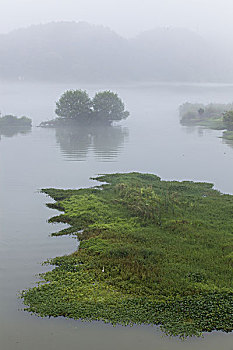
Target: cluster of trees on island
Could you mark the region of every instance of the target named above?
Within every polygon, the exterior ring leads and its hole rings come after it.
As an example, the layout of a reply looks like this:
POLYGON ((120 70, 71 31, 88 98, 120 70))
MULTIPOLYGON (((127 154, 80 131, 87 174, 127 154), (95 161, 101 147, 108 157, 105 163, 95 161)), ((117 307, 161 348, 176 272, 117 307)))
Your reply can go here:
POLYGON ((6 115, 0 116, 0 139, 2 135, 7 137, 11 137, 18 134, 18 133, 23 134, 30 132, 32 125, 32 120, 29 118, 24 116, 20 117, 15 116, 10 114, 6 115))
POLYGON ((179 111, 181 120, 181 124, 187 126, 193 125, 197 125, 217 130, 224 130, 222 138, 229 140, 233 140, 233 103, 225 104, 221 104, 211 103, 207 105, 196 103, 197 104, 189 103, 185 103, 179 107, 179 111))
POLYGON ((27 126, 31 127, 32 123, 32 121, 30 118, 23 116, 19 118, 19 117, 12 115, 5 115, 0 117, 0 128, 3 127, 20 127, 27 126))
MULTIPOLYGON (((56 107, 55 111, 57 118, 47 121, 42 122, 39 126, 42 127, 69 128, 68 133, 69 135, 71 127, 74 132, 77 128, 82 126, 93 132, 97 127, 110 127, 114 121, 119 121, 128 117, 129 116, 129 112, 125 110, 124 104, 116 92, 115 93, 109 90, 97 92, 92 99, 91 99, 86 91, 81 89, 77 90, 68 90, 64 92, 56 103, 56 107)), ((0 135, 12 136, 18 133, 24 133, 31 130, 32 120, 24 116, 22 117, 18 117, 10 114, 2 116, 0 115, 0 135)), ((72 133, 72 137, 78 134, 72 133)))
POLYGON ((101 124, 108 125, 115 121, 119 121, 128 117, 129 116, 129 112, 125 110, 124 104, 117 94, 109 90, 105 91, 97 92, 92 100, 86 91, 80 89, 78 90, 68 90, 61 95, 60 99, 56 103, 56 107, 55 112, 59 118, 41 123, 40 126, 45 127, 49 127, 58 126, 71 123, 76 122, 83 124, 94 124, 98 123, 101 124))

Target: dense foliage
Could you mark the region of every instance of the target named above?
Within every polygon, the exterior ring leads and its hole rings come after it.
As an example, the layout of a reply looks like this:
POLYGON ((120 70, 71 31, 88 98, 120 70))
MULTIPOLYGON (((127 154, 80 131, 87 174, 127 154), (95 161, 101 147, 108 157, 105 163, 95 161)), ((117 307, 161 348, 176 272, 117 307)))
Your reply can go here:
POLYGON ((213 184, 187 182, 161 181, 159 177, 149 174, 131 173, 129 174, 112 174, 100 176, 97 180, 106 183, 101 186, 87 189, 73 190, 45 189, 42 191, 57 200, 48 207, 64 211, 61 215, 51 218, 49 222, 62 222, 70 224, 69 228, 53 234, 58 235, 74 233, 80 241, 80 248, 73 254, 52 259, 49 263, 56 267, 52 270, 42 275, 43 280, 36 287, 23 291, 22 295, 28 311, 44 316, 63 316, 76 319, 101 320, 115 324, 151 324, 160 325, 165 332, 172 335, 186 336, 197 335, 205 331, 221 330, 228 332, 233 330, 233 276, 232 272, 233 260, 233 196, 222 194, 212 188, 213 184))
POLYGON ((73 119, 79 119, 88 118, 91 112, 91 108, 92 104, 91 100, 88 95, 86 91, 80 90, 67 90, 67 91, 63 93, 58 102, 56 102, 56 108, 55 112, 58 116, 73 119))
POLYGON ((233 131, 233 110, 229 110, 231 111, 224 112, 223 115, 223 121, 226 126, 226 127, 228 130, 229 131, 233 131))
POLYGON ((95 118, 100 118, 102 119, 110 122, 127 118, 130 112, 126 111, 125 112, 125 107, 122 101, 118 96, 117 94, 110 91, 104 91, 102 92, 96 93, 96 94, 93 99, 93 111, 95 114, 95 118))
POLYGON ((32 124, 32 120, 26 117, 23 117, 19 118, 15 116, 11 115, 7 115, 0 117, 0 138, 1 140, 1 136, 9 137, 13 137, 14 135, 21 134, 26 134, 30 132, 32 124))
POLYGON ((3 127, 10 127, 31 126, 32 124, 32 120, 24 116, 19 118, 15 116, 11 115, 6 115, 1 117, 0 118, 0 128, 3 127))
MULTIPOLYGON (((127 118, 130 112, 125 111, 125 107, 124 104, 117 94, 110 91, 105 91, 96 93, 92 101, 86 91, 80 90, 68 90, 61 96, 58 102, 56 102, 56 108, 55 113, 60 117, 65 118, 53 121, 47 122, 48 125, 60 125, 64 124, 64 119, 67 123, 67 120, 73 120, 84 123, 88 123, 88 124, 97 122, 106 124, 110 124, 111 122, 116 121, 127 118)), ((41 123, 41 126, 46 126, 46 123, 41 123)))

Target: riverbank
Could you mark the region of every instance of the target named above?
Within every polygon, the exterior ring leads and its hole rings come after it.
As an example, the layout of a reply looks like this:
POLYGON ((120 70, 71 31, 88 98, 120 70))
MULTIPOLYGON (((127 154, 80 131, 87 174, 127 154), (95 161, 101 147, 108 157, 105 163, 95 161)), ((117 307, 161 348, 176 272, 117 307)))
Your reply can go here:
POLYGON ((212 103, 208 105, 187 103, 185 103, 179 107, 180 119, 180 123, 185 126, 201 126, 205 128, 216 130, 223 130, 222 138, 228 140, 233 140, 233 135, 231 123, 227 122, 224 118, 225 113, 231 113, 233 108, 233 104, 220 104, 212 103))

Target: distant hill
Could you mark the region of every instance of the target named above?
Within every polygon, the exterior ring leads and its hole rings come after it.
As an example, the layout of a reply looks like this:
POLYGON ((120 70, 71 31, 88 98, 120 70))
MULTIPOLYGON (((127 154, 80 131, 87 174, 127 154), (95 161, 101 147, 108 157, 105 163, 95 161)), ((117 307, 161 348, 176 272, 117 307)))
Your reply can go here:
POLYGON ((159 28, 154 30, 143 32, 135 38, 131 40, 131 43, 138 52, 139 61, 144 62, 140 67, 141 76, 148 76, 151 80, 194 81, 209 81, 218 80, 222 78, 221 67, 219 64, 219 55, 218 51, 200 36, 197 34, 189 30, 176 28, 174 29, 159 28))
POLYGON ((130 40, 121 37, 108 28, 92 25, 82 22, 55 22, 41 25, 37 25, 0 35, 0 79, 11 79, 93 82, 120 81, 224 81, 233 79, 233 74, 230 76, 222 55, 198 35, 188 30, 180 29, 159 29, 145 32, 130 40))

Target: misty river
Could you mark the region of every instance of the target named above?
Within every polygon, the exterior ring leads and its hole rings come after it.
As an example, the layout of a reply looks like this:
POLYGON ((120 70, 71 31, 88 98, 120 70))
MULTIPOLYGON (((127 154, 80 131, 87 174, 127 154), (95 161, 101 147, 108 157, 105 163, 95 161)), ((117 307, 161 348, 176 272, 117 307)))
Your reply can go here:
POLYGON ((40 318, 23 311, 24 306, 18 296, 20 291, 34 285, 39 280, 38 273, 45 271, 50 267, 40 266, 42 262, 52 257, 70 253, 77 248, 77 241, 70 237, 49 237, 50 233, 61 229, 61 224, 48 225, 47 220, 57 212, 46 207, 45 203, 52 200, 39 193, 40 188, 56 187, 61 188, 75 188, 91 186, 97 184, 89 178, 103 173, 136 171, 153 173, 164 179, 203 181, 214 183, 215 187, 224 193, 233 193, 233 144, 228 144, 220 138, 222 132, 195 127, 180 126, 178 108, 183 102, 218 103, 226 103, 233 102, 233 85, 195 84, 148 84, 116 86, 89 86, 70 84, 47 84, 19 82, 17 83, 1 83, 0 88, 1 103, 0 108, 2 114, 26 115, 33 120, 33 127, 30 133, 1 133, 0 138, 0 335, 0 346, 2 350, 56 349, 105 350, 125 349, 170 350, 219 349, 232 350, 233 334, 214 332, 201 338, 195 338, 182 341, 164 336, 157 327, 143 326, 127 327, 106 325, 100 322, 85 322, 68 320, 61 318, 40 318), (91 96, 98 90, 110 89, 120 95, 130 113, 130 118, 112 127, 73 130, 68 128, 61 130, 37 128, 38 123, 54 118, 55 102, 64 91, 71 88, 78 89, 86 89, 91 96))

